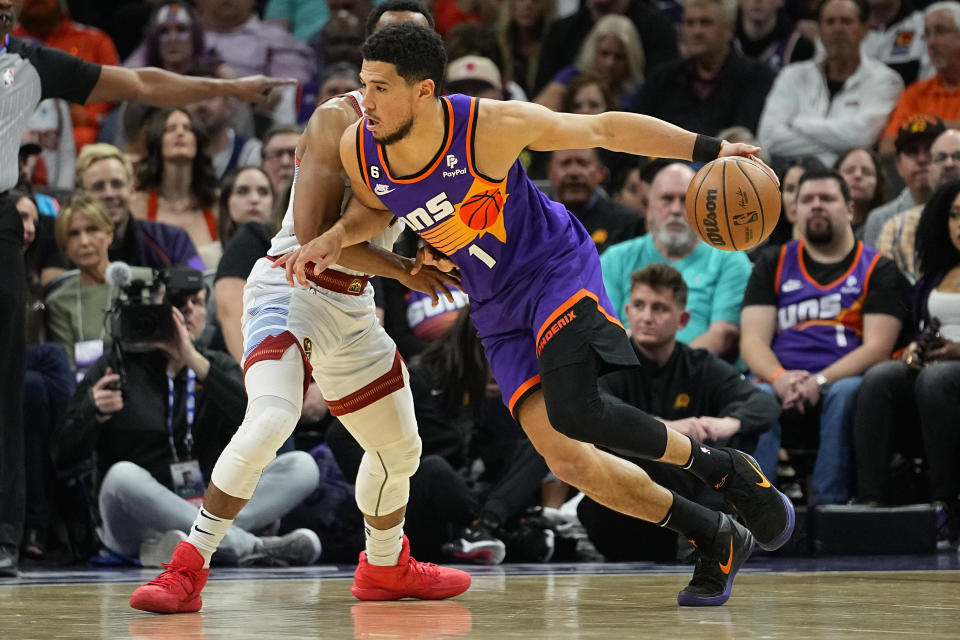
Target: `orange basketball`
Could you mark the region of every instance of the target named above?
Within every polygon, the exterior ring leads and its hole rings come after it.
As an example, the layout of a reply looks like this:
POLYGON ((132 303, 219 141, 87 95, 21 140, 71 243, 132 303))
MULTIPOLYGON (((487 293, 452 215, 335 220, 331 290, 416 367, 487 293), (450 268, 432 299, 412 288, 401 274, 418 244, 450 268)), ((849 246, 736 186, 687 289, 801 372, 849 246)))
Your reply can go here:
POLYGON ((691 226, 702 240, 711 246, 726 251, 750 250, 762 242, 770 235, 778 220, 781 208, 781 200, 779 187, 768 169, 750 158, 737 156, 720 158, 705 164, 693 178, 686 195, 686 213, 691 226))
POLYGON ((459 210, 459 215, 462 221, 474 230, 482 230, 490 227, 495 223, 501 211, 503 204, 503 196, 498 189, 492 189, 472 196, 462 203, 459 210))

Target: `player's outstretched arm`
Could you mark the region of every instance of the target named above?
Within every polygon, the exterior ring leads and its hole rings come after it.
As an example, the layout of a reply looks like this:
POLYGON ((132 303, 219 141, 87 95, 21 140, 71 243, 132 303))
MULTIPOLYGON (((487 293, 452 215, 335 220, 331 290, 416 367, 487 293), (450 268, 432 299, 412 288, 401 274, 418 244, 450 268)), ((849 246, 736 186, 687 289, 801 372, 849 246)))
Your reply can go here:
POLYGON ((739 155, 752 157, 761 150, 756 146, 739 143, 730 143, 691 132, 677 126, 650 116, 623 112, 608 112, 596 115, 586 115, 555 112, 536 104, 525 102, 481 100, 479 112, 477 140, 496 140, 493 144, 484 147, 484 159, 492 162, 493 175, 499 175, 498 168, 510 166, 517 155, 525 148, 543 151, 600 147, 613 151, 657 157, 666 157, 706 162, 721 156, 739 155))
POLYGON ((263 76, 251 76, 234 79, 219 79, 185 76, 155 68, 143 68, 133 69, 107 65, 102 67, 99 79, 86 101, 87 104, 108 101, 132 101, 161 106, 177 106, 196 101, 219 96, 233 96, 248 102, 255 103, 268 100, 274 88, 297 83, 295 79, 276 79, 263 76))
POLYGON ((370 243, 361 243, 344 248, 337 263, 345 267, 366 273, 396 279, 409 289, 421 292, 430 296, 434 304, 438 304, 440 295, 445 297, 452 303, 454 299, 450 288, 460 288, 460 276, 458 270, 444 271, 436 267, 419 265, 417 260, 404 257, 370 243))

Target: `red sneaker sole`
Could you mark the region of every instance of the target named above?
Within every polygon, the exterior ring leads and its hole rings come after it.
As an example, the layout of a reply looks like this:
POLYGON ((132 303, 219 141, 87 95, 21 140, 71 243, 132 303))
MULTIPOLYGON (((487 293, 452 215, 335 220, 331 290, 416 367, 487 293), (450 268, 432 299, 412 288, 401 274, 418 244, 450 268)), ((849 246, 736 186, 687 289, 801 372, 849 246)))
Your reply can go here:
POLYGON ((138 598, 135 593, 129 600, 129 605, 135 609, 155 613, 190 613, 199 611, 202 607, 202 597, 198 596, 189 600, 176 603, 177 607, 164 606, 149 598, 138 598))

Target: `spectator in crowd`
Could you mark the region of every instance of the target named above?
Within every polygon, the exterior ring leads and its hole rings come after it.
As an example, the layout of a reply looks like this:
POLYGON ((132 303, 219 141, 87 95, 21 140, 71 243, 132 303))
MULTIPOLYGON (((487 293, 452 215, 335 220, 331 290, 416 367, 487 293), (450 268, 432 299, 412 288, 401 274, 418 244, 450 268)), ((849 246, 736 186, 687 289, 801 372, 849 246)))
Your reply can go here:
POLYGON ((646 221, 647 234, 610 247, 601 257, 604 286, 625 327, 629 322, 628 309, 632 273, 654 263, 667 263, 679 270, 691 291, 687 308, 691 315, 690 321, 677 334, 678 340, 695 348, 703 348, 715 354, 729 354, 735 349, 739 335, 739 320, 740 304, 750 273, 750 262, 744 253, 721 251, 701 242, 687 220, 684 203, 687 189, 694 175, 693 171, 686 163, 674 162, 661 168, 651 181, 646 221))
POLYGON ((301 131, 300 127, 293 125, 275 125, 264 134, 262 148, 262 167, 270 178, 275 193, 283 193, 290 187, 295 173, 295 165, 296 149, 301 131))
POLYGON ((80 195, 74 197, 61 211, 57 219, 56 236, 58 246, 78 268, 78 274, 58 281, 58 286, 47 294, 44 303, 46 309, 48 338, 62 345, 70 358, 71 364, 80 374, 111 346, 111 335, 104 316, 117 292, 115 288, 106 283, 106 270, 109 263, 108 250, 114 236, 114 223, 99 200, 90 196, 80 195))
POLYGON ((182 74, 200 65, 215 68, 222 62, 219 57, 207 48, 203 28, 192 5, 175 2, 161 5, 152 15, 146 27, 142 43, 124 62, 124 66, 131 67, 153 66, 182 74))
POLYGON ((869 29, 861 48, 864 55, 884 63, 899 73, 906 87, 918 80, 931 77, 934 73, 923 36, 924 26, 924 15, 922 11, 915 8, 911 0, 866 0, 869 10, 867 22, 869 29))
MULTIPOLYGON (((758 434, 776 424, 781 410, 772 397, 762 392, 731 365, 705 350, 692 348, 678 341, 677 334, 689 320, 691 314, 684 308, 688 289, 680 272, 667 264, 653 264, 631 274, 629 302, 627 308, 632 343, 640 362, 639 368, 611 373, 600 381, 603 391, 658 418, 679 432, 711 446, 729 446, 746 451, 754 450, 758 434)), ((608 561, 673 560, 676 554, 677 535, 660 527, 614 512, 585 496, 578 508, 580 518, 591 540, 608 561)), ((691 479, 679 469, 646 460, 626 458, 646 470, 656 480, 692 500, 702 501, 712 507, 725 509, 724 500, 715 491, 691 479)), ((767 477, 775 477, 777 460, 773 455, 770 460, 758 460, 767 477)))
POLYGON ((312 73, 312 58, 309 48, 276 25, 262 21, 257 15, 253 0, 199 0, 195 4, 201 23, 205 30, 206 44, 218 52, 222 60, 239 76, 262 74, 273 77, 293 77, 301 83, 308 81, 312 73))
POLYGON ((356 15, 346 10, 338 10, 332 14, 330 18, 312 41, 315 48, 315 55, 322 66, 339 62, 347 62, 358 67, 362 64, 361 46, 364 40, 364 21, 356 15))
POLYGON ((633 211, 611 199, 601 187, 607 177, 607 171, 595 149, 553 151, 548 167, 548 176, 556 199, 578 218, 592 238, 599 253, 603 253, 608 247, 643 234, 643 221, 633 211))
POLYGON ((859 48, 867 30, 865 0, 826 0, 820 7, 819 20, 821 39, 826 52, 823 60, 810 60, 786 66, 777 77, 766 101, 757 131, 760 144, 774 158, 790 158, 800 155, 816 155, 825 165, 832 165, 842 152, 854 147, 868 147, 874 144, 903 90, 903 83, 898 74, 882 63, 862 55, 859 48))
POLYGON ((539 92, 553 79, 560 70, 574 63, 588 34, 600 18, 607 15, 623 15, 630 19, 636 28, 643 50, 646 67, 652 70, 659 64, 674 60, 678 56, 675 30, 669 20, 654 6, 642 0, 591 0, 581 3, 576 13, 556 21, 548 28, 541 50, 534 92, 539 92))
POLYGON ((801 236, 795 227, 796 217, 796 199, 800 179, 805 172, 811 170, 820 170, 825 168, 822 162, 814 156, 801 156, 790 161, 786 164, 780 175, 781 197, 781 213, 777 223, 766 243, 755 249, 750 254, 754 257, 766 246, 775 245, 780 246, 793 239, 797 239, 801 236))
POLYGON ((49 98, 40 102, 29 120, 28 129, 21 138, 21 145, 33 143, 40 148, 30 183, 37 188, 47 187, 57 189, 69 190, 73 188, 73 179, 76 155, 76 149, 70 104, 64 100, 56 98, 49 98))
POLYGON ((881 232, 885 224, 896 215, 918 205, 924 204, 932 191, 932 185, 930 171, 930 149, 934 140, 946 130, 943 121, 937 117, 924 114, 919 114, 904 122, 899 131, 895 143, 895 166, 906 187, 894 199, 871 211, 868 215, 864 230, 863 240, 876 247, 881 232))
POLYGON ((131 202, 131 209, 137 219, 160 222, 181 228, 187 231, 206 267, 214 269, 223 251, 218 238, 217 219, 213 209, 216 199, 217 181, 215 171, 206 151, 208 147, 206 133, 186 109, 162 109, 151 117, 147 137, 147 154, 137 168, 136 194, 131 202))
POLYGON ((324 68, 320 81, 315 105, 321 104, 332 97, 345 94, 358 89, 362 86, 357 67, 347 62, 337 62, 324 68))
POLYGON ((868 148, 855 148, 847 151, 839 157, 833 167, 842 176, 849 186, 854 205, 852 225, 856 238, 862 239, 865 223, 869 212, 885 203, 890 199, 883 169, 879 158, 873 150, 868 148))
POLYGON ((250 166, 236 169, 223 180, 219 197, 218 214, 219 212, 218 234, 224 246, 228 245, 239 230, 249 223, 256 222, 269 227, 273 224, 275 204, 277 197, 267 174, 261 167, 250 166))
MULTIPOLYGON (((218 180, 222 180, 226 174, 238 167, 257 166, 260 162, 262 144, 257 138, 244 136, 231 126, 231 117, 236 104, 233 98, 220 96, 190 103, 185 107, 195 121, 201 124, 206 131, 207 145, 205 150, 212 163, 218 180)), ((215 77, 209 69, 197 67, 189 74, 204 77, 215 77)))
POLYGON ((891 455, 904 446, 925 451, 933 500, 945 511, 938 534, 938 547, 956 549, 960 533, 960 475, 957 471, 956 457, 960 444, 956 427, 960 396, 960 181, 954 180, 938 188, 924 207, 916 237, 921 279, 914 288, 913 320, 908 329, 913 339, 898 359, 876 365, 865 374, 857 406, 855 433, 857 468, 857 496, 862 502, 881 505, 888 503, 891 491, 888 472, 891 455))
POLYGON ((597 77, 587 72, 574 77, 566 87, 560 105, 560 111, 569 113, 588 114, 598 114, 618 110, 618 105, 615 98, 606 85, 597 77))
POLYGON ((85 146, 77 159, 76 176, 77 192, 98 198, 114 224, 114 236, 108 250, 109 261, 121 261, 133 266, 141 266, 161 269, 177 264, 186 265, 199 269, 203 269, 203 264, 189 235, 182 229, 161 223, 147 220, 137 220, 131 212, 130 206, 134 193, 134 181, 133 168, 127 156, 114 146, 102 143, 97 143, 85 146))
POLYGON ((23 411, 30 419, 30 427, 24 430, 24 464, 26 479, 26 503, 23 539, 21 547, 24 555, 43 560, 48 532, 54 521, 53 493, 55 484, 55 475, 50 453, 50 437, 55 427, 62 419, 75 385, 74 376, 65 352, 60 344, 44 342, 43 309, 41 282, 41 270, 44 249, 49 239, 44 237, 53 227, 41 227, 41 219, 31 193, 19 188, 11 191, 10 196, 20 214, 24 229, 23 243, 27 282, 26 337, 26 348, 23 411))
MULTIPOLYGON (((217 458, 242 420, 246 404, 241 367, 226 353, 197 348, 194 343, 203 331, 206 320, 206 297, 200 272, 195 272, 185 287, 167 291, 175 335, 146 352, 112 352, 98 359, 72 398, 63 427, 54 435, 54 456, 59 467, 68 467, 95 455, 99 493, 96 497, 102 522, 102 541, 109 550, 131 559, 139 557, 142 566, 158 566, 169 559, 173 548, 186 537, 199 509, 185 498, 202 497, 203 479, 208 479, 217 458), (155 532, 165 532, 158 540, 155 532)), ((314 533, 299 529, 281 538, 258 538, 252 533, 272 524, 318 487, 318 470, 312 458, 304 452, 290 452, 277 457, 264 471, 254 497, 220 546, 220 559, 235 563, 310 564, 321 554, 319 542, 314 533)))
MULTIPOLYGON (((450 31, 444 42, 448 61, 454 60, 467 56, 478 56, 490 59, 496 66, 501 77, 504 78, 503 55, 494 30, 486 25, 472 22, 466 22, 458 25, 450 31)), ((527 101, 528 97, 516 82, 509 80, 504 83, 507 99, 527 101)))
POLYGON ((454 59, 447 65, 445 81, 446 93, 459 93, 485 99, 503 100, 505 96, 502 78, 499 70, 492 60, 488 58, 472 55, 454 59))
POLYGON ((645 176, 644 171, 646 167, 637 162, 623 167, 612 176, 611 183, 611 191, 613 200, 629 208, 639 215, 641 220, 645 219, 647 209, 650 183, 644 180, 645 176))
MULTIPOLYGON (((833 170, 808 171, 800 178, 797 207, 797 225, 802 237, 781 247, 771 247, 759 255, 743 298, 740 353, 752 373, 765 382, 760 386, 777 397, 784 409, 819 419, 819 441, 812 479, 813 504, 843 504, 849 496, 849 478, 852 462, 851 428, 857 392, 863 372, 890 356, 906 315, 907 284, 893 263, 854 237, 851 225, 853 202, 845 180, 833 170)), ((789 443, 808 442, 809 430, 783 425, 783 440, 789 443)), ((775 451, 780 448, 779 433, 772 430, 761 436, 758 451, 775 451)))
POLYGON ((779 71, 784 65, 813 58, 815 51, 814 44, 796 29, 793 21, 783 9, 784 0, 739 0, 739 15, 735 32, 736 42, 740 49, 746 56, 763 62, 775 71, 779 71))
MULTIPOLYGON (((35 302, 27 305, 36 307, 37 329, 41 329, 44 322, 42 298, 42 289, 64 273, 70 266, 69 260, 59 249, 56 242, 55 229, 57 210, 47 215, 41 211, 37 196, 28 183, 21 182, 16 189, 24 195, 15 202, 25 229, 25 235, 31 229, 32 239, 25 239, 24 256, 27 273, 28 290, 32 291, 35 302)), ((35 335, 35 341, 40 341, 39 334, 28 330, 28 335, 35 335)))
MULTIPOLYGON (((896 215, 883 225, 876 246, 885 255, 893 260, 911 282, 915 282, 920 276, 916 260, 915 242, 916 232, 924 206, 917 205, 896 215)), ((936 190, 951 181, 960 179, 960 129, 948 129, 937 137, 931 147, 930 177, 932 189, 936 190)))
POLYGON ((504 70, 508 78, 518 83, 528 96, 533 95, 541 52, 548 29, 556 18, 556 0, 509 0, 501 3, 496 27, 498 40, 503 53, 504 70))
POLYGON ((894 152, 894 141, 901 127, 907 119, 917 114, 927 113, 942 118, 950 128, 960 128, 960 67, 960 2, 948 0, 931 3, 924 11, 923 37, 931 63, 937 73, 934 77, 917 81, 907 87, 887 123, 879 148, 881 156, 888 156, 894 152))
MULTIPOLYGON (((10 33, 15 37, 35 41, 43 45, 66 51, 88 62, 103 65, 118 65, 118 55, 115 47, 108 35, 98 29, 75 22, 71 19, 64 0, 24 0, 19 25, 10 33)), ((90 104, 70 106, 76 150, 87 144, 96 141, 100 126, 101 118, 114 107, 111 103, 102 102, 90 104)))
POLYGON ((685 4, 681 33, 683 59, 676 59, 648 73, 646 82, 631 110, 661 118, 695 132, 713 136, 726 127, 740 124, 755 132, 763 104, 774 78, 774 71, 761 62, 746 58, 732 46, 737 12, 736 0, 690 0, 685 4))
POLYGON ((267 0, 264 10, 264 20, 271 23, 277 24, 293 35, 298 40, 306 42, 323 27, 329 17, 330 13, 327 2, 304 2, 296 0, 267 0))
POLYGON ((645 63, 643 49, 635 27, 628 18, 618 15, 607 15, 598 20, 583 43, 575 64, 561 69, 533 101, 555 110, 559 109, 567 86, 571 80, 582 73, 587 73, 599 78, 614 97, 620 110, 627 110, 633 102, 644 77, 645 63))
MULTIPOLYGON (((281 27, 261 21, 254 9, 254 0, 197 0, 196 9, 205 30, 205 42, 215 50, 227 66, 238 76, 260 74, 270 77, 294 78, 301 84, 306 83, 312 77, 314 61, 310 47, 294 38, 281 27)), ((281 123, 292 123, 296 120, 295 98, 297 87, 287 86, 274 94, 276 98, 265 105, 273 121, 281 123)))

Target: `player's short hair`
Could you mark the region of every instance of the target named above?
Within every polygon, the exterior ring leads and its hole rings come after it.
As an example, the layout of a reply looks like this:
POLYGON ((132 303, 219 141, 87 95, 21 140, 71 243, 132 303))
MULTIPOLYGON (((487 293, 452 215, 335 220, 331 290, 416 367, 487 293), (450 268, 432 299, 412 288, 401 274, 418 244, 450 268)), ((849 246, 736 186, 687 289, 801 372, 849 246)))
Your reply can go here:
POLYGON ((422 14, 426 19, 431 30, 435 29, 435 22, 433 17, 429 10, 417 0, 386 0, 372 9, 368 16, 365 27, 365 37, 369 37, 376 29, 376 26, 383 14, 389 12, 409 12, 422 14))
POLYGON ((837 182, 845 202, 849 204, 852 199, 851 193, 848 185, 840 173, 833 169, 823 168, 821 169, 811 169, 806 171, 800 178, 798 182, 797 192, 799 192, 803 184, 812 180, 820 180, 829 179, 837 182))
POLYGON ((631 291, 638 285, 645 285, 655 290, 669 289, 676 301, 681 307, 685 308, 689 291, 688 286, 684 280, 682 274, 675 268, 670 265, 661 263, 653 263, 642 269, 635 271, 631 274, 631 291))
MULTIPOLYGON (((866 23, 869 16, 869 7, 866 0, 848 0, 857 6, 859 18, 861 23, 866 23)), ((822 17, 823 8, 832 0, 823 0, 817 11, 817 20, 819 24, 822 17)))
POLYGON ((55 225, 55 233, 57 244, 61 250, 65 251, 69 230, 69 226, 74 215, 79 212, 89 217, 96 227, 102 230, 113 232, 116 227, 104 206, 98 198, 86 195, 74 195, 58 214, 55 225))
POLYGON ((77 158, 75 168, 75 184, 82 189, 87 186, 83 184, 82 175, 94 164, 105 159, 114 159, 121 163, 129 180, 133 181, 134 175, 133 166, 128 156, 115 146, 107 143, 93 143, 84 146, 77 158))
POLYGON ((434 31, 412 24, 399 23, 390 25, 370 35, 364 44, 362 50, 364 60, 384 62, 395 65, 398 75, 404 79, 409 86, 429 78, 435 85, 434 96, 440 98, 439 90, 443 83, 446 63, 446 54, 441 37, 434 31))

